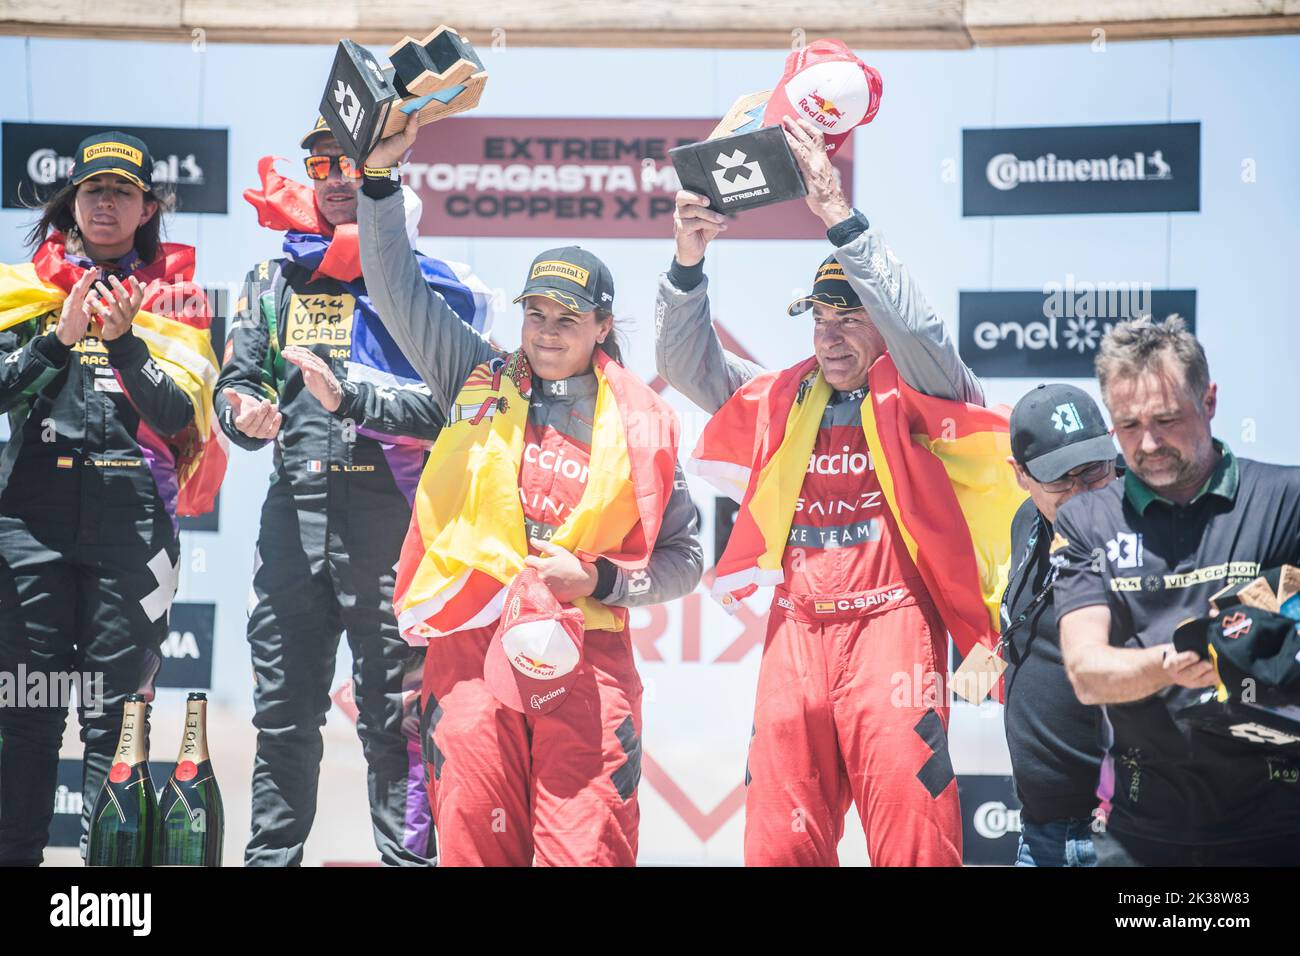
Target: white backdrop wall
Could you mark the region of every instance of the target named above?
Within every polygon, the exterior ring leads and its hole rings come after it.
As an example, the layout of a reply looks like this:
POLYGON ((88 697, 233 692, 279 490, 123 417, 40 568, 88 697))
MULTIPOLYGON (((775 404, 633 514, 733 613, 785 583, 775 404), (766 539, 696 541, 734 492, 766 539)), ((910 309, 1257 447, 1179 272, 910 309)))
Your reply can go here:
MULTIPOLYGON (((1196 289, 1198 328, 1221 392, 1217 433, 1245 456, 1300 464, 1293 400, 1297 350, 1295 290, 1300 233, 1300 37, 1278 37, 1075 46, 1022 47, 954 52, 857 51, 885 77, 884 103, 875 122, 856 135, 855 202, 885 234, 955 334, 959 290, 1040 289, 1068 277, 1196 289), (961 132, 964 127, 1170 122, 1202 123, 1200 213, 963 218, 961 214, 961 132)), ((225 127, 230 131, 229 215, 175 215, 169 238, 198 245, 201 282, 234 283, 255 262, 278 252, 278 236, 260 228, 240 192, 255 183, 256 160, 268 152, 296 159, 298 137, 312 121, 333 52, 331 47, 157 44, 0 37, 0 119, 15 121, 225 127)), ((743 773, 759 647, 756 643, 735 663, 714 660, 746 632, 700 593, 661 611, 633 616, 643 636, 664 629, 654 646, 664 660, 641 660, 647 687, 645 749, 657 769, 642 780, 642 862, 737 862, 743 815, 735 808, 743 773), (683 615, 699 615, 700 659, 683 659, 683 615)), ((491 77, 478 115, 608 117, 718 117, 740 93, 770 87, 781 70, 780 51, 483 49, 482 51, 491 77)), ((185 554, 201 548, 205 573, 184 561, 179 599, 217 604, 213 698, 220 706, 251 713, 251 682, 243 630, 258 511, 270 469, 270 455, 235 451, 223 493, 220 533, 185 533, 185 554)), ((764 364, 783 367, 811 351, 810 327, 783 309, 830 247, 819 241, 726 241, 714 244, 706 263, 716 315, 764 364)), ((564 234, 550 239, 421 239, 424 252, 469 263, 490 286, 514 293, 533 254, 548 245, 582 241, 612 267, 635 371, 653 377, 653 285, 673 253, 668 234, 659 239, 611 240, 564 234)), ((998 707, 955 709, 954 759, 958 773, 1009 773, 998 707)), ((0 212, 0 261, 25 259, 20 240, 31 214, 5 209, 0 212)), ((991 401, 1013 403, 1034 380, 993 378, 985 383, 991 401)), ((518 342, 518 308, 505 305, 497 316, 495 338, 507 345, 518 342)), ((712 492, 693 480, 692 489, 703 510, 706 554, 712 555, 712 492)), ((861 832, 851 820, 843 846, 846 863, 864 860, 861 832)), ((362 825, 355 857, 371 857, 362 825)), ((688 418, 684 446, 694 441, 697 422, 688 418)), ((339 681, 348 673, 346 649, 339 659, 339 681)))

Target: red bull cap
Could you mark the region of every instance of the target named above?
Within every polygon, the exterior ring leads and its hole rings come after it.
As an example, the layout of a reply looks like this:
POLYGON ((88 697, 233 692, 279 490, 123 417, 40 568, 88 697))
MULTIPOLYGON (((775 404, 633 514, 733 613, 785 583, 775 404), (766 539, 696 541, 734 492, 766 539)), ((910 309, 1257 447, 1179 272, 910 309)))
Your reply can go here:
POLYGON ((871 122, 879 108, 883 87, 880 74, 857 57, 847 45, 836 39, 820 39, 787 56, 784 73, 772 93, 763 116, 763 126, 776 126, 784 116, 805 119, 825 134, 828 153, 833 154, 858 126, 871 122))
POLYGON ((584 619, 581 610, 560 604, 534 569, 524 569, 507 590, 503 612, 484 661, 484 677, 487 687, 502 704, 526 715, 542 716, 565 704, 580 673, 583 656, 584 619))

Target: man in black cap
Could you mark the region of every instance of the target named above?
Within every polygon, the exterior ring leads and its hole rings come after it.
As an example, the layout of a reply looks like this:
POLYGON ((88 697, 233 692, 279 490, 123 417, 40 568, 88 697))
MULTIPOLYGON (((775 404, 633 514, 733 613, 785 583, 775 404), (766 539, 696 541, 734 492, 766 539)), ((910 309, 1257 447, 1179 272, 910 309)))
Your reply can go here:
POLYGON ((1219 682, 1213 659, 1174 644, 1175 631, 1184 619, 1205 617, 1211 599, 1227 587, 1252 581, 1265 569, 1300 560, 1300 469, 1238 458, 1210 430, 1218 399, 1203 349, 1177 316, 1158 324, 1148 317, 1118 324, 1103 338, 1096 361, 1099 382, 1126 464, 1125 480, 1068 501, 1054 523, 1054 553, 1063 559, 1055 590, 1063 657, 1072 685, 1083 704, 1102 704, 1104 756, 1099 824, 1093 838, 1099 865, 1279 865, 1300 863, 1300 762, 1295 755, 1268 753, 1246 740, 1204 732, 1182 713, 1219 682))
POLYGON ((1017 866, 1095 866, 1091 837, 1091 820, 1101 762, 1096 709, 1080 704, 1069 682, 1061 654, 1052 592, 1060 560, 1054 554, 1053 526, 1058 508, 1077 494, 1105 486, 1114 479, 1116 447, 1097 405, 1085 391, 1067 384, 1040 385, 1018 401, 1010 419, 1011 458, 1018 482, 1030 494, 1013 519, 1011 531, 1011 571, 1001 609, 1006 661, 1004 723, 1017 792, 1022 804, 1022 830, 1017 856, 1017 866))
MULTIPOLYGON (((275 443, 275 473, 262 510, 247 631, 255 677, 257 748, 252 785, 252 822, 244 863, 250 866, 298 865, 314 819, 325 722, 340 633, 345 631, 352 654, 357 725, 368 767, 367 782, 374 838, 383 864, 429 866, 435 854, 418 741, 418 684, 423 655, 400 638, 392 607, 394 571, 427 447, 442 428, 442 416, 424 385, 395 382, 356 362, 363 334, 371 344, 380 328, 361 272, 355 227, 360 169, 347 158, 322 119, 302 138, 305 170, 312 183, 317 228, 292 221, 272 199, 291 191, 266 189, 259 198, 260 221, 287 231, 282 256, 260 263, 248 273, 232 325, 215 403, 221 427, 234 444, 251 451, 275 443)), ((485 317, 486 308, 443 262, 421 258, 422 279, 444 292, 462 318, 485 317)))
MULTIPOLYGON (((835 865, 847 806, 857 803, 873 865, 961 865, 960 805, 947 748, 947 696, 926 681, 947 668, 947 626, 901 532, 881 475, 891 463, 876 461, 865 432, 877 395, 898 394, 894 381, 928 397, 983 406, 983 388, 912 277, 864 215, 849 206, 826 154, 824 137, 805 123, 786 123, 787 138, 808 187, 806 206, 825 226, 833 250, 816 271, 812 291, 789 304, 788 314, 809 317, 815 364, 793 404, 829 384, 788 529, 767 626, 746 776, 745 860, 747 865, 835 865), (881 690, 892 672, 927 674, 909 706, 900 706, 881 690)), ((728 353, 712 325, 704 258, 708 246, 726 227, 726 218, 698 194, 678 192, 674 225, 676 255, 660 283, 655 315, 657 369, 675 388, 707 413, 728 420, 727 404, 745 388, 768 390, 753 406, 773 407, 789 378, 728 353)))

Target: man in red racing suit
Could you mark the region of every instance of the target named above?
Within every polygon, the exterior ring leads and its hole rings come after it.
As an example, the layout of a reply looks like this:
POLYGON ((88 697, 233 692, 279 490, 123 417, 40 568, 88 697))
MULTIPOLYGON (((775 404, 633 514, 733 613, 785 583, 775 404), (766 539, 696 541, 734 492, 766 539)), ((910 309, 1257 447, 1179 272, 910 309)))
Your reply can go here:
MULTIPOLYGON (((956 782, 947 748, 947 631, 887 508, 863 429, 862 405, 871 387, 864 370, 886 350, 906 383, 924 394, 984 405, 982 388, 907 272, 861 214, 849 208, 832 176, 819 133, 787 125, 787 135, 809 185, 808 205, 825 223, 835 251, 819 268, 812 293, 789 306, 791 316, 813 308, 818 362, 832 388, 798 498, 770 613, 760 672, 746 777, 745 861, 747 865, 835 865, 850 800, 860 811, 872 865, 959 865, 961 861, 961 826, 956 782)), ((656 310, 658 370, 675 388, 712 414, 763 368, 725 352, 711 324, 702 255, 724 220, 699 197, 683 192, 677 198, 675 261, 661 280, 656 310)))

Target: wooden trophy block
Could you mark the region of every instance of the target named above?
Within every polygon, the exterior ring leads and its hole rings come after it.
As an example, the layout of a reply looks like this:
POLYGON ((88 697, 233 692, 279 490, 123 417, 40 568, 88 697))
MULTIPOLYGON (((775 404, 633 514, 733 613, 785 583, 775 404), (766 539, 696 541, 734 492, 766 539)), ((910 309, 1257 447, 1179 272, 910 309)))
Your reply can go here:
POLYGON ((750 131, 762 127, 763 113, 773 91, 763 91, 744 95, 738 98, 707 138, 709 140, 737 133, 750 131))
POLYGON ((484 72, 484 68, 472 46, 453 29, 445 25, 441 25, 420 42, 406 36, 389 51, 389 58, 395 69, 397 77, 410 96, 425 96, 453 86, 462 86, 476 73, 484 72))
POLYGON ((487 72, 472 45, 449 26, 443 25, 419 42, 407 36, 389 51, 393 83, 405 100, 388 114, 383 135, 391 135, 403 129, 411 116, 417 116, 420 124, 424 125, 473 108, 479 104, 487 78, 487 72))

